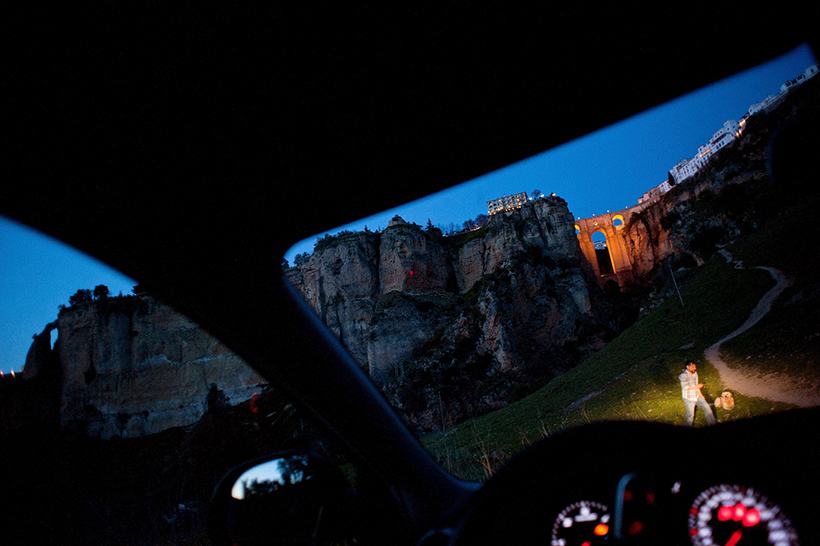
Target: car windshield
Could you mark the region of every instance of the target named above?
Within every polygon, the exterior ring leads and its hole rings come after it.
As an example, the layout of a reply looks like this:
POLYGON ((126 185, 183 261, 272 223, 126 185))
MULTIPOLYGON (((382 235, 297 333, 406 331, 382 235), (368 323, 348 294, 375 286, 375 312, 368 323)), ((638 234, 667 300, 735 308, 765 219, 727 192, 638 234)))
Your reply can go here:
POLYGON ((434 195, 310 238, 290 248, 284 264, 287 276, 430 451, 452 473, 468 479, 484 479, 513 454, 538 439, 568 427, 597 420, 632 419, 699 426, 818 404, 817 329, 818 266, 815 253, 801 252, 802 219, 816 204, 802 181, 770 170, 772 153, 803 162, 799 138, 788 138, 817 104, 820 81, 811 51, 804 46, 782 57, 570 143, 434 195))
MULTIPOLYGON (((800 48, 781 58, 573 142, 426 198, 303 241, 285 255, 285 274, 373 380, 410 429, 445 468, 464 479, 485 479, 516 451, 562 429, 597 420, 632 419, 687 425, 686 392, 697 404, 692 413, 694 427, 818 403, 817 330, 818 265, 816 254, 802 250, 812 228, 801 221, 818 203, 805 181, 770 172, 774 136, 783 134, 782 156, 801 161, 800 140, 788 137, 818 100, 817 67, 809 48, 800 48)), ((97 438, 145 438, 234 412, 220 446, 237 441, 252 455, 293 446, 293 437, 315 443, 316 434, 303 434, 306 425, 260 376, 225 347, 139 287, 139 283, 11 221, 0 219, 2 265, 0 378, 4 434, 40 426, 58 409, 46 404, 50 361, 57 348, 74 375, 66 376, 59 411, 62 428, 97 438), (260 440, 252 434, 264 419, 285 427, 260 440), (194 369, 205 382, 180 383, 179 367, 194 369)), ((201 436, 185 445, 215 440, 201 436)))

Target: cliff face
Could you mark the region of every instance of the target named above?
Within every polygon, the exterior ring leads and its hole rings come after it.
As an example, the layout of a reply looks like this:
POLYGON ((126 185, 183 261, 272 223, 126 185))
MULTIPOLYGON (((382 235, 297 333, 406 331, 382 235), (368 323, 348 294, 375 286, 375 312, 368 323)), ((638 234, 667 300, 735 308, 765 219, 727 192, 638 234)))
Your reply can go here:
POLYGON ((292 277, 304 296, 323 321, 345 345, 358 362, 366 362, 369 329, 369 325, 380 288, 378 267, 379 243, 377 234, 365 232, 348 235, 326 246, 321 252, 321 259, 311 258, 298 272, 298 277, 292 277))
POLYGON ((619 234, 624 240, 628 253, 633 275, 638 279, 645 279, 654 271, 656 264, 665 259, 674 252, 669 237, 669 232, 663 228, 661 222, 667 213, 667 201, 658 201, 632 216, 619 234))
POLYGON ((395 218, 382 233, 347 233, 321 242, 307 263, 288 272, 301 293, 411 423, 425 429, 507 404, 515 385, 534 385, 571 367, 582 356, 600 346, 610 333, 608 326, 591 314, 593 297, 584 274, 573 220, 563 199, 550 197, 534 201, 515 211, 495 215, 484 228, 456 237, 444 238, 433 229, 425 230, 395 218))
POLYGON ((425 292, 439 290, 446 290, 453 284, 453 267, 450 250, 416 227, 402 222, 396 222, 381 234, 379 248, 378 271, 381 295, 392 291, 413 292, 425 292))
POLYGON ((57 320, 58 338, 56 349, 59 359, 61 381, 60 398, 60 426, 100 438, 141 436, 169 428, 193 424, 206 412, 210 395, 211 403, 224 395, 227 404, 235 404, 249 399, 263 381, 246 363, 193 323, 167 306, 147 296, 112 299, 64 309, 57 320))

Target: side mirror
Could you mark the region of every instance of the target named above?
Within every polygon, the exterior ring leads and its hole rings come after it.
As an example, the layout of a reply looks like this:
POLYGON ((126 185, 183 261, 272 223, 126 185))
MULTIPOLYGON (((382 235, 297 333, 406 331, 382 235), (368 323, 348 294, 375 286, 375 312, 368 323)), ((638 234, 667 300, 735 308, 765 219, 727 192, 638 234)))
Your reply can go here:
POLYGON ((354 493, 352 487, 338 468, 317 454, 307 451, 290 451, 275 454, 243 464, 230 471, 221 481, 215 490, 208 516, 209 535, 215 544, 243 546, 261 544, 306 544, 345 539, 352 530, 349 524, 354 518, 352 513, 354 493))

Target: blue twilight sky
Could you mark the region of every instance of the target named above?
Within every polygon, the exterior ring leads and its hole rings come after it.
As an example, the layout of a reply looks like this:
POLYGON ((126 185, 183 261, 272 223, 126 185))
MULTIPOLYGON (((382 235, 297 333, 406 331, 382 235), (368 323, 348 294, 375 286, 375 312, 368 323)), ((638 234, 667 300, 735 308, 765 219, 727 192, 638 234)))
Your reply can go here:
MULTIPOLYGON (((587 217, 632 206, 642 194, 666 180, 668 171, 683 158, 691 158, 728 119, 739 120, 752 104, 759 102, 770 94, 777 94, 782 83, 797 76, 816 61, 808 47, 801 47, 777 60, 745 72, 577 140, 423 199, 339 228, 353 230, 384 228, 395 214, 423 226, 430 220, 437 226, 460 225, 466 220, 487 212, 486 201, 498 197, 537 189, 546 194, 553 192, 565 199, 574 217, 587 217)), ((130 295, 135 282, 93 259, 23 226, 0 216, 0 372, 22 369, 32 337, 57 317, 59 305, 68 303, 69 297, 81 288, 91 289, 100 284, 108 286, 112 295, 130 295)), ((286 255, 291 264, 296 253, 310 252, 321 233, 294 246, 286 255)))
POLYGON ((85 254, 39 232, 0 216, 0 370, 7 375, 11 370, 18 371, 22 368, 34 334, 42 332, 46 325, 56 319, 59 305, 68 305, 69 298, 81 288, 93 289, 96 285, 107 285, 112 296, 131 294, 136 282, 85 254))
MULTIPOLYGON (((537 189, 546 194, 554 193, 566 200, 573 216, 584 218, 633 206, 645 192, 665 181, 671 168, 684 158, 690 158, 730 119, 739 120, 752 105, 780 91, 780 85, 797 76, 816 62, 809 47, 801 47, 785 56, 571 142, 425 198, 331 231, 385 228, 392 217, 398 214, 406 221, 425 226, 429 218, 435 226, 461 225, 465 220, 487 213, 487 200, 537 189)), ((325 233, 320 233, 290 248, 285 257, 292 263, 296 253, 312 252, 315 241, 325 233)), ((544 130, 549 131, 549 123, 545 120, 544 130)))

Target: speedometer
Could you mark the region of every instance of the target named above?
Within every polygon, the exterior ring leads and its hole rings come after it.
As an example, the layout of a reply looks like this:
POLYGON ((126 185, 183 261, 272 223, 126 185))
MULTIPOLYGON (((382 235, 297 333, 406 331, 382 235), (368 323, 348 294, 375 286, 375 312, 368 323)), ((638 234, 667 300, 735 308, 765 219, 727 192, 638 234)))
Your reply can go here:
POLYGON ((607 538, 609 531, 610 514, 606 505, 591 501, 580 501, 567 507, 559 513, 553 526, 550 546, 590 546, 601 543, 607 538))
POLYGON ((798 544, 798 537, 789 520, 778 506, 753 489, 734 485, 721 484, 708 489, 700 494, 695 500, 690 510, 688 522, 690 536, 695 546, 749 546, 758 545, 793 546, 798 544))

